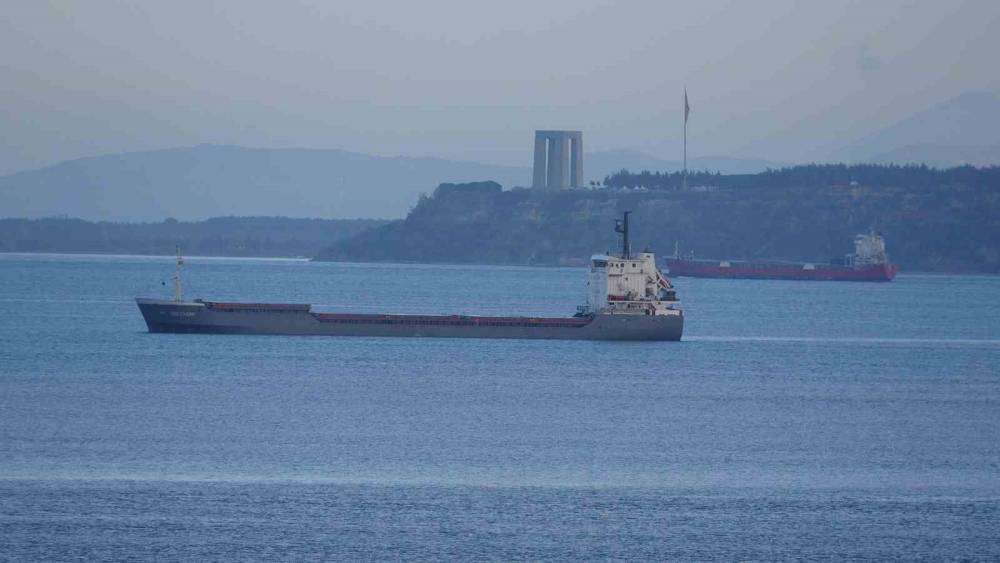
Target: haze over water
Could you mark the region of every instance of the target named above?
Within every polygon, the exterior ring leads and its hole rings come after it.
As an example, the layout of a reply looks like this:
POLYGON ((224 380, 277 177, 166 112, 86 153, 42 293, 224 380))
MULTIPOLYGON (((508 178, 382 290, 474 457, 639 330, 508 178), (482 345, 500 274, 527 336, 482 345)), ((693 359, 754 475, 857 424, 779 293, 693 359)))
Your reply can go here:
MULTIPOLYGON (((675 279, 687 313, 686 337, 679 343, 630 343, 184 335, 148 335, 131 297, 166 295, 171 266, 167 258, 21 255, 0 255, 0 551, 13 558, 129 557, 295 557, 704 558, 1000 556, 995 524, 1000 515, 1000 379, 1000 278, 904 275, 888 284, 675 279)), ((325 310, 552 315, 568 315, 583 298, 584 271, 571 268, 338 264, 297 261, 191 258, 185 275, 189 298, 310 302, 325 310)))

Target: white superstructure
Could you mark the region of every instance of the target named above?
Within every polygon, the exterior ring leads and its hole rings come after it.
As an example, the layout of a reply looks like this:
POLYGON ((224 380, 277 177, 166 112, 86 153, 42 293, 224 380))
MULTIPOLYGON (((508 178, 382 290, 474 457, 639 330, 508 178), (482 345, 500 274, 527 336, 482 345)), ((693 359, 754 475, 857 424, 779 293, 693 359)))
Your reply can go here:
POLYGON ((888 259, 884 239, 877 233, 872 232, 868 234, 857 234, 854 240, 855 250, 854 255, 847 255, 847 261, 849 265, 858 266, 867 266, 887 263, 888 259))
POLYGON ((581 314, 682 315, 676 293, 670 281, 657 269, 654 253, 644 252, 634 255, 630 253, 628 238, 628 217, 626 213, 625 221, 619 224, 619 232, 624 235, 622 253, 618 255, 604 254, 591 256, 587 287, 587 304, 579 308, 581 314))

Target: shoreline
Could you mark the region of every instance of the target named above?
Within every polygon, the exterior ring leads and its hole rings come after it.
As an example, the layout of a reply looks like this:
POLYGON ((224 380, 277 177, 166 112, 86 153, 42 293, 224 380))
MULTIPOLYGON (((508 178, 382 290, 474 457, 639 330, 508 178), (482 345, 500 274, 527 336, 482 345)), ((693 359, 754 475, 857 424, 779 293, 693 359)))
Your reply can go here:
MULTIPOLYGON (((91 251, 0 251, 0 257, 7 256, 63 256, 67 257, 144 258, 166 258, 172 260, 176 259, 174 254, 143 254, 91 251)), ((243 260, 277 260, 311 262, 312 258, 301 256, 245 256, 223 255, 199 255, 195 254, 189 255, 183 254, 183 259, 220 259, 243 260)))
MULTIPOLYGON (((377 264, 409 266, 438 266, 453 267, 457 266, 539 268, 570 268, 575 269, 588 267, 586 263, 577 265, 477 262, 430 262, 387 260, 333 260, 302 256, 230 255, 184 255, 184 259, 273 260, 279 260, 293 262, 355 264, 373 265, 377 264)), ((174 259, 174 254, 138 254, 114 252, 86 251, 40 251, 32 252, 0 250, 0 257, 9 256, 53 256, 80 257, 163 258, 174 259)), ((969 271, 930 271, 904 270, 898 275, 903 277, 918 276, 942 276, 997 277, 1000 273, 969 271)), ((742 280, 746 281, 802 281, 800 280, 742 280)), ((668 274, 671 278, 682 277, 668 274)))

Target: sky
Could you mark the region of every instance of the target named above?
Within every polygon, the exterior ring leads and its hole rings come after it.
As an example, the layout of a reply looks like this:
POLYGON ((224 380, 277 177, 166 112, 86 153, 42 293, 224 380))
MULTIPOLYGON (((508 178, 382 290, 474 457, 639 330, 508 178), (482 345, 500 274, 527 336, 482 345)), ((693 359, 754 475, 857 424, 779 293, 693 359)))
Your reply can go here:
POLYGON ((209 143, 267 147, 336 148, 381 155, 429 156, 529 166, 534 129, 580 129, 588 150, 635 149, 672 161, 681 158, 682 94, 687 87, 692 108, 689 136, 689 155, 759 158, 782 162, 821 161, 848 142, 966 91, 1000 91, 995 59, 1000 51, 1000 1, 920 1, 607 2, 590 0, 365 2, 220 2, 176 0, 169 2, 53 2, 10 0, 0 16, 0 174, 79 157, 209 143))

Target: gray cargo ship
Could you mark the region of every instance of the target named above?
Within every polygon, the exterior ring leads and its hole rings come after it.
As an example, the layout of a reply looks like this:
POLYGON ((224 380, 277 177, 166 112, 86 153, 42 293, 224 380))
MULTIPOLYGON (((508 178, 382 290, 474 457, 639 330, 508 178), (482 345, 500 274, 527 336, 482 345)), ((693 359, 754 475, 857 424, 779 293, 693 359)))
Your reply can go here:
POLYGON ((171 333, 426 337, 556 339, 680 341, 683 328, 683 313, 672 284, 657 268, 653 252, 631 253, 629 238, 628 212, 615 228, 622 236, 622 253, 592 256, 587 279, 587 303, 579 307, 575 316, 558 318, 330 313, 313 311, 310 304, 225 302, 202 300, 185 301, 182 296, 180 271, 183 262, 178 251, 176 271, 173 277, 174 300, 136 298, 137 304, 151 333, 171 333))

